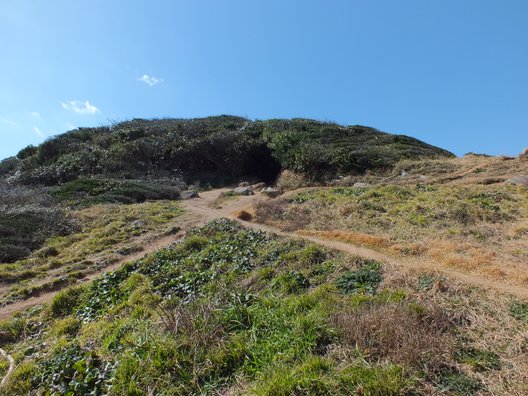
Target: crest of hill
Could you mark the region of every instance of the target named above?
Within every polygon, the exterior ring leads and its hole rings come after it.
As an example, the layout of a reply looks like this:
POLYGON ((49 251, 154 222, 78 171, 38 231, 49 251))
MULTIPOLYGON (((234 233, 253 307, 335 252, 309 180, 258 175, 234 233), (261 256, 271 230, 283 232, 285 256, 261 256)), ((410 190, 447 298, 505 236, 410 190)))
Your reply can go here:
POLYGON ((386 133, 365 126, 343 126, 333 123, 304 119, 275 119, 263 121, 254 121, 234 116, 217 116, 197 119, 158 119, 152 120, 136 119, 109 126, 93 128, 80 128, 54 137, 37 146, 28 146, 15 156, 0 162, 0 173, 21 184, 59 185, 79 178, 92 176, 134 179, 177 177, 184 181, 204 181, 214 184, 223 184, 241 177, 252 177, 267 181, 273 181, 282 169, 306 174, 309 178, 321 180, 340 174, 360 174, 372 169, 389 169, 402 159, 453 157, 452 153, 411 137, 386 133))

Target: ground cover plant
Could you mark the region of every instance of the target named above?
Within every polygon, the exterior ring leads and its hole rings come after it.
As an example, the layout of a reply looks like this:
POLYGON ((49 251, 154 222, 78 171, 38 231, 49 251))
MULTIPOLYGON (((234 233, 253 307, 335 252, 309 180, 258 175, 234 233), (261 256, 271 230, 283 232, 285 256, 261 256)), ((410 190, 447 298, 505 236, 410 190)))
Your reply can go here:
POLYGON ((5 337, 4 348, 16 358, 17 368, 2 391, 6 394, 80 394, 187 395, 191 394, 324 395, 476 394, 490 392, 522 394, 526 362, 511 340, 525 332, 527 323, 512 314, 523 311, 510 300, 503 306, 474 289, 463 289, 453 284, 442 294, 427 286, 436 275, 404 276, 379 263, 331 251, 306 242, 282 239, 273 235, 247 229, 230 220, 219 219, 192 230, 179 242, 103 276, 84 286, 67 289, 58 294, 49 305, 36 308, 0 324, 5 337), (498 337, 492 328, 499 323, 509 326, 510 332, 498 337), (494 339, 497 344, 482 344, 494 339))

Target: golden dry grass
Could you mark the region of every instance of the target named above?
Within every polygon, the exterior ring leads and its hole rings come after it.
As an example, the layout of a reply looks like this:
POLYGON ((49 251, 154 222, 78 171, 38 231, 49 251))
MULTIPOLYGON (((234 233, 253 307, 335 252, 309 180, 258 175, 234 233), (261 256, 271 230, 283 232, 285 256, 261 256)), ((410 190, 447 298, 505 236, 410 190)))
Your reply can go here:
POLYGON ((237 211, 233 214, 235 218, 245 221, 250 221, 252 220, 254 216, 252 214, 245 210, 241 210, 237 211))
POLYGON ((345 231, 335 230, 329 231, 307 230, 299 230, 296 232, 300 235, 320 237, 319 238, 335 240, 345 242, 377 248, 387 248, 392 245, 388 239, 381 237, 358 232, 345 231))

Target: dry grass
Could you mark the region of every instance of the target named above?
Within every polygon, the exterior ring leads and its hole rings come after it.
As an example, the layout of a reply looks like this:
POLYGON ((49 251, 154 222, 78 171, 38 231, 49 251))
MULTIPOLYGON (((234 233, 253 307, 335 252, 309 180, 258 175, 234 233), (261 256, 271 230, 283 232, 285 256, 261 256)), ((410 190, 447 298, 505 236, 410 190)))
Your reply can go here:
POLYGON ((409 162, 404 165, 409 171, 427 173, 431 176, 429 184, 397 185, 399 179, 390 180, 395 184, 362 188, 310 188, 287 194, 282 199, 259 203, 256 208, 257 221, 279 227, 287 231, 298 231, 303 234, 341 241, 387 251, 392 254, 427 258, 429 260, 453 269, 476 274, 487 278, 504 280, 519 285, 526 285, 528 281, 528 250, 525 245, 528 234, 528 190, 521 187, 502 185, 491 185, 471 184, 475 177, 486 174, 505 178, 517 173, 528 172, 528 166, 516 159, 506 161, 492 157, 467 156, 462 159, 409 162), (460 180, 464 180, 470 184, 458 185, 460 180), (433 184, 433 179, 444 184, 433 184))
POLYGON ((287 170, 282 171, 277 180, 276 185, 278 189, 285 191, 293 190, 308 186, 314 184, 309 182, 309 181, 304 175, 287 170))
POLYGON ((296 232, 300 235, 318 237, 320 238, 334 240, 377 248, 389 248, 392 244, 388 239, 381 237, 358 232, 344 231, 337 230, 327 231, 305 230, 300 230, 296 232))
POLYGON ((528 323, 515 319, 511 314, 512 303, 517 301, 510 296, 495 292, 482 290, 459 282, 434 272, 414 271, 403 271, 399 268, 385 268, 383 286, 387 288, 396 288, 406 290, 409 298, 419 302, 425 306, 437 305, 458 325, 455 329, 455 344, 452 350, 456 353, 461 341, 469 348, 496 353, 499 357, 499 367, 490 370, 475 372, 469 365, 457 361, 458 370, 476 377, 485 384, 486 394, 524 396, 528 394, 528 355, 526 351, 528 344, 528 323), (439 283, 444 287, 437 287, 439 283))
POLYGON ((81 231, 66 236, 49 239, 41 250, 3 270, 0 274, 0 280, 24 276, 24 281, 0 288, 0 304, 16 299, 26 298, 43 289, 54 288, 61 282, 73 281, 103 268, 136 251, 142 250, 142 246, 149 242, 149 237, 163 235, 170 232, 175 227, 175 221, 182 213, 178 201, 156 201, 127 205, 105 204, 74 211, 71 213, 82 227, 81 231), (54 254, 43 254, 43 250, 52 251, 54 254))
POLYGON ((338 329, 345 344, 353 348, 357 347, 373 361, 388 361, 416 367, 428 366, 428 371, 433 371, 452 359, 452 353, 454 345, 454 338, 451 332, 453 324, 447 313, 438 306, 434 305, 427 307, 415 304, 401 303, 393 304, 370 304, 359 309, 348 309, 344 307, 333 314, 331 323, 338 329))
POLYGON ((245 210, 240 210, 234 213, 234 215, 235 218, 245 221, 250 221, 253 219, 254 215, 245 210))

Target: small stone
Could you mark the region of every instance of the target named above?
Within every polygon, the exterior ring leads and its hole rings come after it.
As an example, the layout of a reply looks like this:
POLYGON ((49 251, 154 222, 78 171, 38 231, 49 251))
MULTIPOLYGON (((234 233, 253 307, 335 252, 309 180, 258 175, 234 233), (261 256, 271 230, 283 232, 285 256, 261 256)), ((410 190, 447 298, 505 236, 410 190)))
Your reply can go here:
POLYGON ((353 187, 358 188, 364 188, 369 187, 369 184, 364 182, 357 182, 353 184, 353 187))
POLYGON ((283 193, 279 190, 271 187, 266 187, 261 190, 261 193, 271 198, 274 198, 282 194, 283 193))
POLYGON ((524 175, 519 175, 521 176, 516 176, 507 180, 506 183, 513 184, 513 185, 528 186, 528 176, 524 175))
POLYGON ((238 187, 233 190, 233 191, 235 195, 243 195, 245 196, 254 195, 254 194, 253 190, 249 187, 238 187))
POLYGON ((199 196, 198 192, 193 190, 188 190, 180 193, 180 197, 183 201, 184 200, 195 198, 198 198, 199 196))
POLYGON ((251 186, 252 189, 255 190, 260 190, 266 187, 266 183, 262 182, 258 183, 257 183, 251 186))

